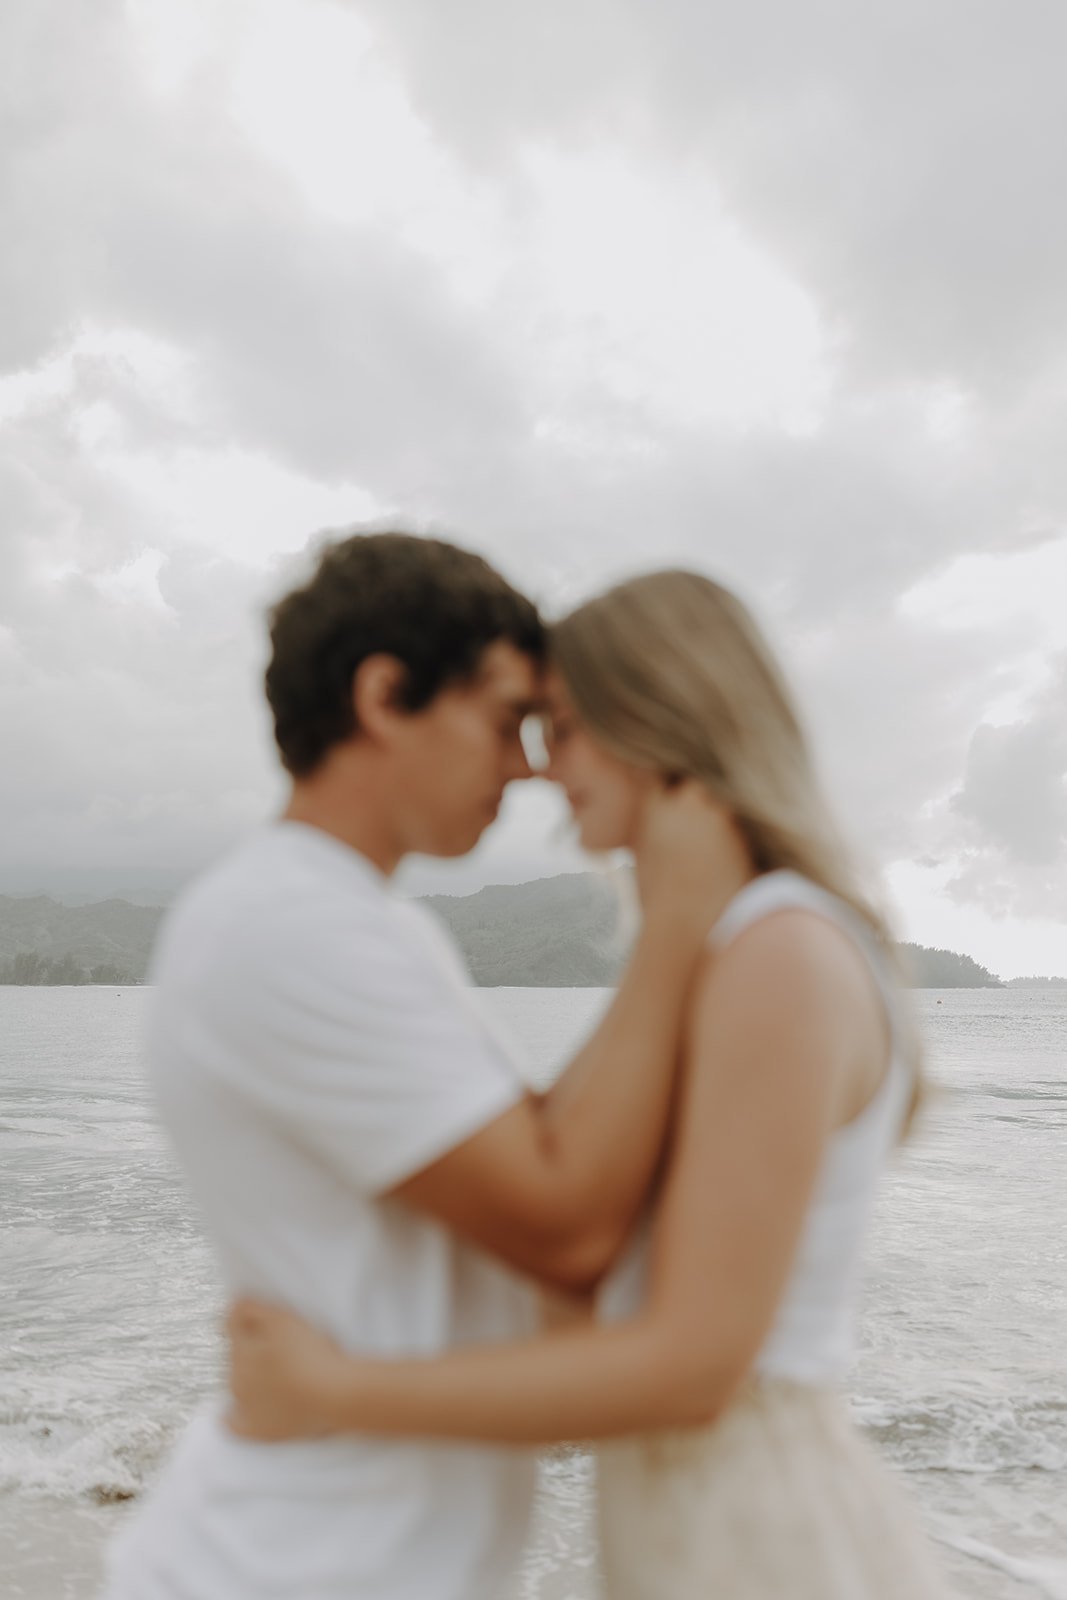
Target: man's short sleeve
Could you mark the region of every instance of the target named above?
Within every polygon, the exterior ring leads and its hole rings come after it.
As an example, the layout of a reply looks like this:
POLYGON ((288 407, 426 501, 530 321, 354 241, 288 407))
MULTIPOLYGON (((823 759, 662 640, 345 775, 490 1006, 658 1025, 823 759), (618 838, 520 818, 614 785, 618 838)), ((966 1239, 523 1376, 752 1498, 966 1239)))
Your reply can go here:
POLYGON ((385 1193, 427 1166, 514 1106, 527 1091, 518 1069, 479 1011, 476 999, 464 986, 461 964, 444 935, 421 909, 395 902, 383 926, 365 927, 360 920, 328 915, 307 930, 310 943, 274 965, 254 1023, 263 1059, 249 1061, 249 1091, 264 1111, 283 1120, 287 1131, 360 1192, 385 1193))

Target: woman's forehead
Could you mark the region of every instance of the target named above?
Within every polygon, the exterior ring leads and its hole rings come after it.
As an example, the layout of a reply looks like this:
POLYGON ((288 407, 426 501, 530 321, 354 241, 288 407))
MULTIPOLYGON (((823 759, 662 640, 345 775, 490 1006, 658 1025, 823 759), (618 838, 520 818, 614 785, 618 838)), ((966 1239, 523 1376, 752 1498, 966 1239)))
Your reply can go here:
POLYGON ((564 681, 558 670, 550 665, 546 669, 542 682, 542 696, 544 709, 549 713, 570 709, 572 703, 564 681))

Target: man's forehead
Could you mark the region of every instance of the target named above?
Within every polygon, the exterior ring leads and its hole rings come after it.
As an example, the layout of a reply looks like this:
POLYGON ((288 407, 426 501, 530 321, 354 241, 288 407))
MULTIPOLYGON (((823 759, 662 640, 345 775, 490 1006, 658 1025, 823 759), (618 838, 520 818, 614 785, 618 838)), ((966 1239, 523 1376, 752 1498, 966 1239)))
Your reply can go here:
POLYGON ((507 703, 530 711, 538 709, 543 705, 545 692, 545 668, 540 662, 506 641, 497 641, 487 647, 483 654, 478 673, 478 681, 481 687, 495 698, 507 703))

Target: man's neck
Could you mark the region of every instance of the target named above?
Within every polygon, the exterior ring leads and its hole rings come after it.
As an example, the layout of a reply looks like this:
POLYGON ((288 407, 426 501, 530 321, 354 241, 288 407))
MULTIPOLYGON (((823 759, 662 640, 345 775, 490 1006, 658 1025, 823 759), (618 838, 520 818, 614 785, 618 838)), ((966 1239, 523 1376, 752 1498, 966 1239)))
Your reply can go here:
POLYGON ((405 853, 398 840, 385 809, 374 804, 369 796, 360 804, 361 797, 340 792, 337 786, 312 778, 295 780, 289 802, 282 814, 284 820, 296 821, 321 830, 362 855, 386 876, 391 876, 405 853))

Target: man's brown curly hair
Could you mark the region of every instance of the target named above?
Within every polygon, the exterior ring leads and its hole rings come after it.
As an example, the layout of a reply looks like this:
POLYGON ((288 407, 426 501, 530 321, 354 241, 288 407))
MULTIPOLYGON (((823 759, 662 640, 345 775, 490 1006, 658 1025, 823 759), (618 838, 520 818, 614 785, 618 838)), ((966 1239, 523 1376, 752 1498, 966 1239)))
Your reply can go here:
POLYGON ((545 654, 545 630, 535 607, 479 556, 441 540, 390 531, 357 534, 326 546, 311 581, 281 599, 269 613, 272 653, 265 680, 267 698, 273 713, 275 736, 284 766, 295 778, 313 773, 331 747, 357 731, 351 684, 363 659, 380 652, 396 657, 407 671, 400 702, 408 711, 423 709, 444 686, 473 678, 486 646, 503 639, 539 662, 545 654))

